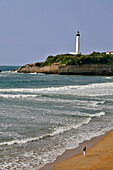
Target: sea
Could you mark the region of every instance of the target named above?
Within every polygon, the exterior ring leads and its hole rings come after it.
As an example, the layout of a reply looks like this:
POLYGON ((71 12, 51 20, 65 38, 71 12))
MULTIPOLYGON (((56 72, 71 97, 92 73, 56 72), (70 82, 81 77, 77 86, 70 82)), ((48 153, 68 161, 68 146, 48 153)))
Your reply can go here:
POLYGON ((0 66, 0 69, 3 70, 0 74, 0 170, 14 169, 21 170, 21 169, 28 170, 28 169, 33 170, 38 169, 49 163, 53 162, 56 158, 67 150, 75 148, 82 142, 105 133, 113 128, 113 76, 95 76, 63 75, 59 75, 35 74, 37 73, 28 74, 13 72, 9 71, 18 68, 13 66, 0 66))

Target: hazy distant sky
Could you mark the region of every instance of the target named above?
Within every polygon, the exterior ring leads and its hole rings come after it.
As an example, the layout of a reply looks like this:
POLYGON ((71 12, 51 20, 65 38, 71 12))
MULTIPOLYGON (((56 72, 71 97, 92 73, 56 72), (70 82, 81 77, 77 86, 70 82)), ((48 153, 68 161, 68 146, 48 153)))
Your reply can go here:
POLYGON ((106 51, 113 50, 113 0, 0 0, 0 65, 22 65, 35 62, 42 61, 46 59, 48 55, 53 55, 75 51, 75 36, 77 31, 79 30, 81 35, 80 39, 81 41, 81 45, 80 49, 82 53, 89 53, 93 51, 106 51))

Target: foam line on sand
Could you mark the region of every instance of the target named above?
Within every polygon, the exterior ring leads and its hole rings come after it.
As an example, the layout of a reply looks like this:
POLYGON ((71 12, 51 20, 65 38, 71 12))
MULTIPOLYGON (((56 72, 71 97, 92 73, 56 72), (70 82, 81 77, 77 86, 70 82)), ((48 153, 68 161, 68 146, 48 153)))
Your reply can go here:
POLYGON ((113 130, 109 132, 102 140, 98 142, 93 146, 92 147, 87 149, 87 153, 86 157, 83 157, 83 154, 81 153, 74 156, 66 160, 62 161, 56 165, 53 169, 56 170, 74 170, 81 169, 87 170, 91 169, 93 170, 102 169, 109 170, 113 170, 113 130))
POLYGON ((40 169, 41 170, 76 170, 81 169, 87 170, 92 169, 96 170, 99 169, 112 170, 113 168, 113 130, 110 131, 105 134, 97 137, 95 137, 88 141, 86 141, 80 144, 80 146, 76 148, 71 150, 67 150, 64 154, 58 157, 55 162, 52 163, 47 165, 40 169), (87 155, 85 158, 82 153, 82 149, 84 145, 87 146, 87 155))

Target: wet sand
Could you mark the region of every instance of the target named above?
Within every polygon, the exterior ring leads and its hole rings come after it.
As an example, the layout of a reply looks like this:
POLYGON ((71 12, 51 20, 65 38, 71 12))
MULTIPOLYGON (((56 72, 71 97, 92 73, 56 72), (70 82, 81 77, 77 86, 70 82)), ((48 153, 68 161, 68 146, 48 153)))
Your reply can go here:
MULTIPOLYGON (((90 153, 90 149, 91 150, 99 144, 101 142, 105 140, 108 136, 109 135, 112 133, 112 137, 113 135, 113 131, 112 131, 108 132, 103 135, 96 137, 92 138, 91 140, 85 141, 78 146, 78 147, 74 149, 68 150, 63 154, 56 159, 53 163, 48 164, 45 166, 39 169, 42 170, 71 170, 80 169, 84 169, 84 167, 81 167, 79 166, 83 164, 81 163, 83 163, 85 166, 84 161, 88 161, 90 162, 92 157, 92 161, 95 157, 96 159, 95 153, 94 153, 91 151, 93 153, 90 153), (84 158, 82 153, 82 149, 84 145, 87 146, 87 154, 86 158, 84 158), (94 154, 94 156, 92 155, 94 154), (81 162, 82 160, 83 162, 81 162)), ((112 142, 113 144, 113 140, 112 138, 112 142)), ((98 148, 97 149, 98 151, 98 148)), ((86 164, 87 166, 87 163, 86 164)))
POLYGON ((62 161, 54 166, 53 170, 83 170, 113 170, 113 130, 112 130, 102 139, 93 146, 87 149, 87 154, 85 158, 82 153, 80 153, 66 160, 62 161))

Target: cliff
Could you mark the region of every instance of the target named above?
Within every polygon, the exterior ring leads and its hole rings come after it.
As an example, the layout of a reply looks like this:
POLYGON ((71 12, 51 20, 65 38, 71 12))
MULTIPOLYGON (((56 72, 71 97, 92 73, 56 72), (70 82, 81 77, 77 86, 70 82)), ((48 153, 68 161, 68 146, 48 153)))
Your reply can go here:
POLYGON ((24 73, 32 73, 36 72, 36 73, 55 74, 66 74, 85 75, 113 75, 113 55, 110 54, 108 55, 105 53, 94 52, 88 55, 79 54, 75 56, 71 54, 62 54, 54 56, 48 56, 48 59, 47 57, 46 61, 39 63, 39 62, 31 64, 28 64, 19 68, 17 71, 17 72, 24 73))
MULTIPOLYGON (((19 68, 17 71, 17 72, 24 73, 36 73, 34 72, 38 73, 53 74, 65 74, 69 75, 67 74, 74 75, 72 74, 77 75, 108 75, 112 76, 113 74, 113 65, 99 64, 89 64, 73 65, 68 65, 62 64, 62 65, 58 63, 54 63, 49 66, 41 66, 43 67, 37 66, 37 63, 32 63, 34 64, 28 64, 19 68)), ((39 62, 38 64, 40 65, 39 62)))

